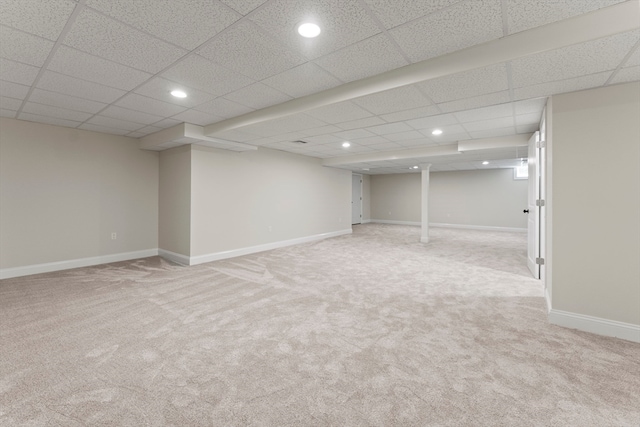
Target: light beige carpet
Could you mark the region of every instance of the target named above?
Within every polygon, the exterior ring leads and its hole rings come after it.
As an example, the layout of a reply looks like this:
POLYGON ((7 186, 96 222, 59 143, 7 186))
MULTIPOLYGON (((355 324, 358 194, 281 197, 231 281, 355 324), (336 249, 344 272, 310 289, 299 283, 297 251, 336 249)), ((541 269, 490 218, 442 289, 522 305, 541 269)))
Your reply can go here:
POLYGON ((530 277, 525 265, 525 234, 433 229, 430 245, 418 244, 420 228, 370 224, 354 227, 355 234, 193 267, 181 267, 156 257, 140 260, 6 280, 0 284, 0 425, 5 426, 327 426, 640 426, 640 344, 550 326, 546 320, 541 284, 530 277))

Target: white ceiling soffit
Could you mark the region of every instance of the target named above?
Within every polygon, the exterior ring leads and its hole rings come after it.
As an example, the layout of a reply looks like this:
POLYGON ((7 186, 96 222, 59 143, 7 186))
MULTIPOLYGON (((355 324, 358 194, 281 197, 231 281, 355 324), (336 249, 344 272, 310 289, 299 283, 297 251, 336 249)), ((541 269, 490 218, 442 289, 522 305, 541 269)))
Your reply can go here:
POLYGON ((471 140, 459 141, 458 144, 458 151, 462 152, 467 151, 493 149, 523 146, 527 146, 528 142, 531 137, 531 134, 519 134, 515 135, 512 135, 500 137, 488 138, 471 140))
POLYGON ((141 138, 139 144, 139 148, 149 150, 159 151, 187 144, 193 144, 241 152, 244 151, 257 150, 256 146, 204 136, 203 127, 187 123, 182 123, 172 127, 141 138))
POLYGON ((495 40, 406 66, 377 75, 348 83, 325 91, 295 99, 286 102, 212 124, 204 127, 204 134, 210 136, 217 133, 287 116, 316 108, 415 83, 466 71, 576 44, 636 29, 640 12, 640 1, 621 3, 571 18, 524 31, 495 40))
POLYGON ((409 149, 390 152, 390 151, 363 154, 328 158, 321 163, 325 166, 335 166, 379 161, 390 160, 398 160, 416 158, 423 158, 437 156, 443 156, 459 154, 458 144, 451 144, 445 145, 414 149, 409 149))

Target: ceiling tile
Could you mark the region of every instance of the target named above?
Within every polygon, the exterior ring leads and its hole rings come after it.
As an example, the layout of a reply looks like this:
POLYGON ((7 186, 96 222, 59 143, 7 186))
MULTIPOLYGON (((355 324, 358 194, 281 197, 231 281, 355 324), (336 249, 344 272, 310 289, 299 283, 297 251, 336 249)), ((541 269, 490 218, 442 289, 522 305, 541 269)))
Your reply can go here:
POLYGON ((299 131, 305 136, 310 136, 321 135, 339 131, 342 130, 340 127, 333 125, 326 125, 318 127, 305 129, 299 131))
POLYGON ((124 120, 147 125, 157 122, 163 119, 163 117, 129 109, 113 105, 106 107, 106 109, 100 112, 101 115, 108 117, 124 120))
POLYGON ((0 109, 17 111, 20 107, 21 106, 23 101, 19 99, 6 97, 7 96, 0 96, 0 109))
POLYGON ((515 109, 515 114, 520 114, 537 113, 541 114, 542 111, 546 105, 547 101, 547 97, 540 97, 542 98, 537 98, 520 101, 514 103, 515 109))
POLYGON ((31 102, 27 102, 23 109, 24 112, 42 116, 46 116, 65 120, 81 122, 91 117, 91 114, 67 109, 63 108, 39 104, 31 102))
POLYGON ((636 45, 634 52, 629 56, 623 65, 624 67, 639 66, 640 64, 640 45, 636 45))
POLYGON ((362 138, 375 136, 374 134, 366 130, 362 129, 352 129, 354 130, 343 131, 334 133, 334 135, 344 139, 345 140, 357 139, 362 138))
POLYGON ((385 114, 380 116, 382 119, 388 122, 393 122, 409 120, 413 119, 426 117, 436 115, 441 113, 440 109, 434 105, 428 105, 430 106, 408 109, 410 110, 401 111, 393 113, 385 114))
POLYGON ((424 136, 420 137, 422 138, 407 140, 397 141, 398 144, 405 148, 412 148, 432 146, 436 145, 435 143, 424 136))
POLYGON ((221 0, 221 2, 232 8, 241 14, 245 15, 256 9, 258 7, 266 2, 268 0, 221 0))
POLYGON ((286 44, 293 48, 299 53, 310 59, 317 58, 381 32, 378 26, 358 0, 301 0, 293 2, 289 0, 272 0, 251 15, 250 19, 271 34, 281 43, 286 44), (321 36, 313 39, 305 39, 297 34, 296 27, 300 22, 310 21, 316 22, 322 29, 321 36))
POLYGON ((389 38, 386 34, 380 34, 339 50, 331 53, 315 61, 319 65, 340 79, 344 82, 349 82, 385 72, 408 64, 408 62, 398 50, 396 46, 389 38))
POLYGON ((345 101, 314 109, 308 111, 305 113, 328 123, 335 124, 356 120, 372 116, 372 114, 354 103, 350 101, 345 101))
POLYGON ((612 84, 636 81, 640 80, 640 66, 632 66, 634 67, 629 67, 621 69, 617 72, 613 78, 610 83, 612 84))
POLYGON ((41 104, 65 108, 77 111, 82 111, 94 114, 98 112, 107 106, 107 104, 82 98, 72 96, 35 88, 29 97, 29 101, 41 104))
POLYGON ((261 83, 255 83, 225 95, 224 98, 252 108, 258 109, 284 102, 292 98, 261 83))
POLYGON ((158 100, 134 93, 130 93, 116 102, 115 105, 129 109, 164 117, 173 115, 185 111, 185 107, 158 100))
POLYGON ((509 90, 499 92, 462 99, 438 104, 438 108, 444 113, 449 113, 463 110, 504 103, 509 102, 510 100, 509 90))
POLYGON ((9 26, 54 41, 58 38, 77 3, 69 0, 46 1, 36 0, 21 0, 19 1, 3 1, 0 6, 0 24, 9 26))
POLYGON ((513 135, 515 134, 515 130, 513 126, 504 128, 496 129, 492 129, 473 131, 469 131, 470 136, 475 139, 480 138, 487 138, 504 136, 513 135))
POLYGON ((423 118, 406 121, 406 123, 412 128, 420 130, 421 129, 427 129, 430 131, 435 128, 442 128, 444 126, 450 125, 458 123, 456 117, 452 114, 440 114, 442 115, 437 115, 423 118))
POLYGON ((384 137, 391 141, 396 142, 415 139, 424 139, 424 135, 417 131, 411 130, 412 131, 399 132, 401 133, 386 134, 384 137))
POLYGON ((86 52, 131 67, 153 73, 157 73, 174 62, 187 53, 187 51, 167 43, 93 11, 85 7, 79 14, 74 25, 64 39, 64 44, 86 52))
POLYGON ((154 126, 147 126, 131 133, 135 133, 139 134, 135 137, 139 137, 148 135, 159 131, 163 129, 162 128, 154 126))
POLYGON ((78 126, 78 129, 86 130, 95 132, 111 134, 116 135, 126 135, 129 131, 121 129, 115 127, 103 126, 91 123, 85 123, 78 126))
POLYGON ((16 111, 3 109, 0 108, 0 117, 11 118, 15 118, 16 114, 16 111))
POLYGON ((435 103, 440 103, 465 98, 475 97, 481 95, 502 91, 508 89, 508 81, 505 63, 493 65, 426 81, 416 85, 422 88, 428 94, 435 103))
POLYGON ((149 78, 150 74, 104 59, 64 46, 60 46, 57 50, 48 67, 49 70, 112 87, 125 90, 131 90, 149 78))
POLYGON ((253 109, 229 100, 219 97, 198 106, 194 109, 225 118, 233 117, 253 111, 255 110, 253 109))
POLYGON ((449 125, 442 125, 434 126, 424 129, 420 130, 420 134, 421 133, 429 138, 435 142, 440 143, 451 139, 456 140, 462 139, 464 137, 469 138, 466 134, 466 130, 459 124, 451 124, 449 125), (436 127, 444 132, 439 135, 433 135, 431 130, 436 127))
POLYGON ((507 116, 509 117, 504 117, 495 119, 478 121, 463 123, 464 128, 470 133, 476 131, 480 131, 501 128, 505 128, 510 126, 514 127, 514 121, 512 116, 507 116))
POLYGON ((320 135, 304 137, 303 140, 309 143, 310 147, 312 145, 321 144, 338 143, 344 141, 344 139, 334 135, 320 135))
POLYGON ((318 92, 335 87, 341 84, 340 80, 334 77, 318 66, 313 63, 308 62, 263 80, 264 83, 292 97, 299 97, 318 92))
POLYGON ((195 88, 218 96, 226 94, 251 84, 253 80, 234 71, 197 55, 191 55, 162 74, 165 78, 187 86, 195 88))
POLYGON ((183 123, 180 121, 175 119, 169 118, 167 118, 153 124, 154 127, 158 127, 163 129, 167 128, 172 127, 181 123, 183 123))
POLYGON ((137 130, 144 127, 144 124, 136 123, 125 120, 104 116, 100 115, 96 115, 89 119, 86 124, 91 124, 101 126, 107 128, 117 129, 128 132, 137 130))
POLYGON ((531 113, 519 115, 518 114, 515 118, 516 125, 519 126, 529 125, 533 124, 537 126, 540 122, 541 118, 541 112, 537 113, 531 113))
POLYGON ((398 122, 396 123, 390 123, 371 127, 365 128, 369 131, 375 134, 380 135, 384 135, 414 130, 407 124, 402 122, 398 122))
POLYGON ((169 103, 190 108, 212 100, 215 96, 208 93, 191 88, 162 78, 157 77, 150 80, 135 90, 135 93, 169 103), (185 98, 176 98, 169 93, 175 89, 180 89, 185 91, 189 95, 185 98))
POLYGON ((297 114, 281 118, 267 121, 248 126, 243 127, 242 131, 263 137, 267 137, 300 131, 309 128, 316 128, 324 125, 324 122, 304 114, 297 114))
POLYGON ((28 93, 30 88, 27 86, 11 82, 4 81, 0 80, 0 95, 18 99, 24 99, 28 93))
POLYGON ((454 113, 454 116, 461 122, 469 122, 493 119, 512 116, 514 111, 514 107, 511 102, 497 105, 468 110, 454 113))
POLYGON ((88 0, 87 5, 143 31, 189 50, 194 49, 239 19, 241 16, 218 2, 201 0, 137 0, 133 2, 129 0, 88 0))
POLYGON ((232 141, 241 142, 246 142, 250 141, 255 140, 256 136, 253 134, 247 133, 240 130, 233 129, 221 132, 217 132, 213 137, 215 138, 219 138, 232 141))
POLYGON ((402 0, 402 7, 398 7, 398 0, 364 0, 384 26, 389 29, 437 11, 460 1, 461 0, 402 0))
POLYGON ((41 68, 1 58, 0 59, 0 79, 16 83, 27 85, 31 85, 34 81, 41 68))
POLYGON ((506 3, 509 34, 511 34, 565 19, 592 11, 624 1, 625 0, 605 0, 571 1, 535 1, 507 0, 506 3))
POLYGON ((241 73, 256 80, 261 80, 292 68, 305 62, 305 58, 287 47, 275 41, 254 24, 244 21, 214 38, 211 42, 198 51, 199 55, 211 60, 222 64, 238 73, 241 73))
POLYGON ((532 133, 540 129, 538 124, 529 124, 527 125, 516 126, 517 133, 519 134, 528 133, 532 133))
POLYGON ((179 120, 180 121, 197 125, 204 126, 223 120, 223 118, 217 116, 192 109, 190 109, 175 115, 171 118, 179 120))
POLYGON ((601 86, 605 83, 611 74, 611 72, 605 72, 585 76, 547 83, 540 84, 514 89, 514 98, 518 100, 533 98, 544 97, 555 94, 563 93, 601 86))
POLYGON ((640 40, 640 31, 633 31, 616 35, 529 56, 511 61, 514 88, 561 80, 615 69, 625 57, 633 46, 640 40))
POLYGON ((23 112, 16 118, 21 120, 49 124, 53 125, 73 128, 78 126, 81 122, 63 119, 61 118, 40 115, 23 112))
POLYGON ((386 123, 385 121, 378 117, 367 117, 365 118, 359 119, 341 123, 337 124, 336 126, 344 130, 348 130, 373 126, 386 123))
POLYGON ((111 103, 126 93, 125 91, 72 77, 46 70, 37 83, 37 87, 59 93, 63 93, 69 95, 106 103, 111 103))
POLYGON ((40 67, 44 64, 54 45, 52 41, 16 30, 5 26, 0 26, 0 40, 3 40, 0 44, 0 57, 35 66, 40 67))
POLYGON ((402 86, 397 88, 376 93, 355 99, 354 102, 371 112, 377 115, 402 111, 410 109, 424 107, 431 104, 428 98, 421 93, 414 85, 409 86, 402 86))
POLYGON ((371 145, 382 144, 386 143, 391 142, 390 140, 385 137, 377 135, 376 136, 372 136, 360 138, 351 139, 351 141, 361 145, 371 145))
POLYGON ((476 0, 469 2, 461 2, 420 19, 395 28, 389 31, 404 51, 408 54, 412 61, 416 62, 458 50, 501 37, 503 36, 503 29, 500 0, 476 0))

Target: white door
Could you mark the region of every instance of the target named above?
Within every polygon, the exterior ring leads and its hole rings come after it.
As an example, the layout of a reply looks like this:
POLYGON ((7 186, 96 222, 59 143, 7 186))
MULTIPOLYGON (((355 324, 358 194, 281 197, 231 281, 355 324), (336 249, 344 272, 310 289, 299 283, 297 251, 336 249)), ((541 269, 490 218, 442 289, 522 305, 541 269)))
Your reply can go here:
POLYGON ((362 175, 354 174, 352 176, 352 224, 362 224, 362 175))
POLYGON ((527 208, 524 212, 528 214, 528 266, 534 277, 540 280, 540 266, 539 262, 540 256, 540 224, 538 200, 540 200, 540 161, 539 151, 540 132, 535 132, 529 140, 528 149, 528 204, 527 208))

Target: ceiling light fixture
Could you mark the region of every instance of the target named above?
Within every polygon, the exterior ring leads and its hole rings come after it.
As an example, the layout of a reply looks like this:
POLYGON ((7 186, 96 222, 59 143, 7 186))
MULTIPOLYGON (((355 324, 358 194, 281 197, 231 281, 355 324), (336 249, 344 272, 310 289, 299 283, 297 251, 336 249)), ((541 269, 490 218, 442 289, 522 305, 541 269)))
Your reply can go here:
POLYGON ((420 167, 416 165, 417 166, 413 166, 409 169, 417 169, 420 167))
POLYGON ((173 90, 170 92, 172 96, 179 98, 186 98, 187 96, 187 95, 184 91, 180 90, 173 90))
POLYGON ((345 142, 342 143, 342 147, 347 148, 351 146, 351 144, 350 143, 345 141, 345 142))
POLYGON ((483 165, 487 165, 490 163, 487 161, 483 161, 482 163, 483 165))
POLYGON ((432 131, 432 135, 440 135, 444 132, 440 129, 435 129, 432 131))
POLYGON ((298 26, 298 33, 302 36, 306 38, 312 38, 316 37, 320 34, 321 30, 319 26, 317 24, 311 23, 304 23, 298 26))

